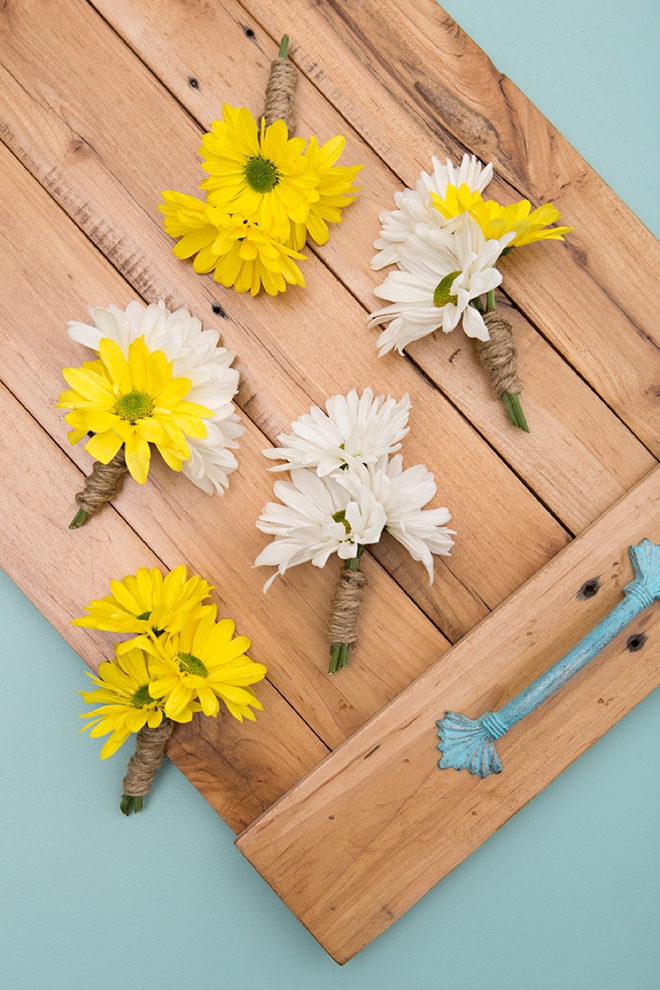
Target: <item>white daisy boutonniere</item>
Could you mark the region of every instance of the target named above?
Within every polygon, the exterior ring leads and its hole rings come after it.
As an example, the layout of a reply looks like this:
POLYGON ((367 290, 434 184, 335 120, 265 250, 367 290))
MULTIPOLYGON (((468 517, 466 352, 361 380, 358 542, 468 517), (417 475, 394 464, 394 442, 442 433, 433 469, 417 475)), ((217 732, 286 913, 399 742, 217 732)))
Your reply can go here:
POLYGON ((77 528, 114 496, 127 470, 140 485, 147 481, 153 444, 171 469, 180 471, 207 494, 222 493, 238 463, 233 451, 244 430, 231 402, 238 388, 239 372, 231 367, 235 354, 218 345, 219 333, 212 329, 202 330, 201 322, 184 309, 171 313, 162 301, 147 307, 134 300, 123 311, 114 306, 89 308, 94 325, 70 321, 69 336, 96 352, 96 360, 85 362, 81 367, 64 369, 63 375, 70 388, 61 393, 57 406, 68 411, 65 418, 72 429, 68 436, 72 445, 87 437, 85 448, 97 462, 76 499, 80 507, 69 528, 77 528))
POLYGON ((433 554, 448 555, 453 544, 452 531, 444 526, 451 518, 447 508, 424 509, 437 493, 433 475, 421 464, 403 471, 401 454, 397 453, 408 430, 409 399, 406 394, 399 402, 384 396, 374 397, 371 389, 365 389, 360 398, 355 391, 328 399, 325 412, 316 406, 292 424, 292 433, 278 437, 283 446, 265 451, 265 456, 287 462, 270 470, 290 470, 291 482, 277 481, 273 489, 280 501, 267 503, 256 525, 262 531, 274 537, 257 558, 254 566, 273 566, 277 569, 264 586, 266 592, 278 574, 307 561, 322 568, 334 553, 344 562, 331 606, 327 632, 331 643, 329 674, 347 665, 350 649, 357 642, 357 623, 366 577, 360 570, 360 561, 366 546, 377 543, 386 530, 417 560, 423 562, 433 582, 433 554))
POLYGON ((561 240, 573 227, 552 227, 560 215, 551 202, 532 211, 530 201, 522 200, 507 207, 481 196, 492 176, 493 168, 465 155, 460 166, 440 165, 435 158, 433 175, 423 172, 414 189, 394 193, 396 210, 381 213, 382 231, 373 245, 379 249, 370 266, 376 270, 395 264, 399 270, 390 273, 374 293, 391 304, 371 315, 370 327, 388 324, 378 339, 379 357, 396 348, 401 354, 409 343, 440 329, 448 333, 460 324, 468 337, 474 338, 477 352, 497 395, 502 398, 511 423, 525 432, 530 432, 518 397, 522 390, 517 373, 517 358, 511 325, 495 308, 495 289, 503 279, 496 265, 499 259, 515 248, 548 239, 561 240))

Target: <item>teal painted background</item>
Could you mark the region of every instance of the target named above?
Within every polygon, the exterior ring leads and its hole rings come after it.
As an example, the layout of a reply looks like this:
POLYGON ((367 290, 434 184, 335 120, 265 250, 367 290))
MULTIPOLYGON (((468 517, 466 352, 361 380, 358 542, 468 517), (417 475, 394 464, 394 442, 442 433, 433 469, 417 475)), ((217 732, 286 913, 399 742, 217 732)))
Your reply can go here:
MULTIPOLYGON (((659 904, 660 765, 657 760, 660 694, 652 695, 390 929, 342 969, 331 960, 233 847, 233 835, 174 766, 166 764, 144 814, 128 820, 118 812, 117 797, 124 772, 124 753, 100 764, 98 743, 77 735, 80 701, 75 692, 85 683, 82 662, 8 579, 0 574, 0 643, 5 701, 1 718, 0 865, 0 984, 9 990, 137 990, 143 986, 293 990, 477 990, 656 990, 660 987, 659 904)), ((590 0, 448 0, 447 10, 563 132, 656 234, 660 235, 657 170, 660 75, 660 6, 653 0, 622 3, 590 0)))

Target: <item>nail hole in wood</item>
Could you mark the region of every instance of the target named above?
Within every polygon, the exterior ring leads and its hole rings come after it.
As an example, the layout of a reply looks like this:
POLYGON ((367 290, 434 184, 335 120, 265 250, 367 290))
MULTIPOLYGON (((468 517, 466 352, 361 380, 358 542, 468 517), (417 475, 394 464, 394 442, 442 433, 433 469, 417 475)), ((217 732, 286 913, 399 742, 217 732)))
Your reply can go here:
POLYGON ((334 815, 330 815, 328 816, 329 820, 334 820, 335 818, 335 816, 334 815))
POLYGON ((577 600, 587 600, 595 596, 598 592, 601 586, 600 579, 600 575, 585 582, 576 595, 577 600))
POLYGON ((194 89, 199 89, 199 82, 196 78, 192 77, 188 80, 190 86, 194 89))
POLYGON ((245 33, 248 38, 254 38, 255 36, 255 32, 250 28, 245 28, 245 33))
POLYGON ((211 304, 212 311, 214 314, 223 318, 227 319, 228 317, 226 312, 222 306, 216 302, 211 304))
POLYGON ((632 635, 627 639, 626 646, 629 652, 635 652, 641 649, 646 643, 648 638, 646 634, 642 633, 637 633, 632 635))

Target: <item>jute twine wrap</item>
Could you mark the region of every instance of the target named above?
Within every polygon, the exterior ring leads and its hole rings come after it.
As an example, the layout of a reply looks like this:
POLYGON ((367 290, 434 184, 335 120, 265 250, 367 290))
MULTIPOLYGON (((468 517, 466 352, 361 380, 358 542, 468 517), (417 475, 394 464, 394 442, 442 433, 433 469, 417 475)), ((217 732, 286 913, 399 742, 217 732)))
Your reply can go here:
POLYGON ((125 462, 124 448, 122 447, 107 465, 97 461, 91 473, 85 480, 84 490, 75 495, 76 501, 81 508, 91 516, 111 500, 118 490, 123 476, 127 469, 125 462))
POLYGON ((332 644, 339 643, 355 644, 357 640, 357 624, 359 612, 367 579, 366 575, 361 572, 343 568, 340 573, 331 604, 330 615, 326 629, 328 636, 332 644))
POLYGON ((297 70, 291 61, 287 58, 277 57, 271 64, 270 75, 266 90, 265 110, 263 115, 267 126, 280 119, 284 121, 287 126, 289 137, 294 133, 296 120, 294 92, 297 82, 297 70))
POLYGON ((493 388, 499 397, 506 392, 519 396, 523 390, 517 375, 517 353, 513 338, 513 332, 512 327, 508 320, 500 314, 498 310, 491 310, 482 315, 490 334, 490 339, 485 341, 475 339, 476 350, 484 367, 489 374, 493 388))
POLYGON ((163 760, 165 747, 173 731, 174 724, 170 719, 164 718, 160 726, 155 728, 143 727, 137 735, 135 752, 129 761, 126 775, 123 782, 123 791, 125 795, 133 797, 140 797, 149 793, 156 774, 163 760))

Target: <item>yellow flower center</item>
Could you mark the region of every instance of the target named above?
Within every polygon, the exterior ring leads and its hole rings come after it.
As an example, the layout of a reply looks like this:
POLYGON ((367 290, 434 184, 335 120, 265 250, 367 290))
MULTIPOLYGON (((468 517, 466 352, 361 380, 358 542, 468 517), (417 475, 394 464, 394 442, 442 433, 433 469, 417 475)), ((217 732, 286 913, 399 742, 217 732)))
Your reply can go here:
POLYGON ((332 517, 335 522, 339 522, 343 523, 347 536, 352 532, 351 524, 345 519, 345 510, 340 510, 335 512, 332 517))
POLYGON ((434 292, 433 302, 435 307, 439 308, 451 303, 456 305, 458 301, 457 295, 451 294, 450 290, 453 282, 456 277, 462 273, 459 271, 454 271, 445 276, 437 286, 434 292))
POLYGON ((148 689, 148 685, 142 685, 133 695, 131 699, 132 706, 138 708, 142 708, 154 701, 154 700, 150 695, 148 689))
POLYGON ((245 166, 244 174, 247 181, 251 188, 257 192, 264 194, 270 192, 278 183, 280 179, 280 175, 275 165, 270 161, 261 156, 256 156, 249 159, 245 166))
POLYGON ((187 653, 180 653, 178 656, 181 666, 185 671, 191 674, 203 677, 208 676, 208 670, 201 660, 195 656, 187 653))
POLYGON ((140 392, 131 392, 120 396, 115 406, 114 411, 121 419, 129 421, 134 426, 136 421, 150 416, 154 408, 154 404, 151 398, 147 394, 140 392))

